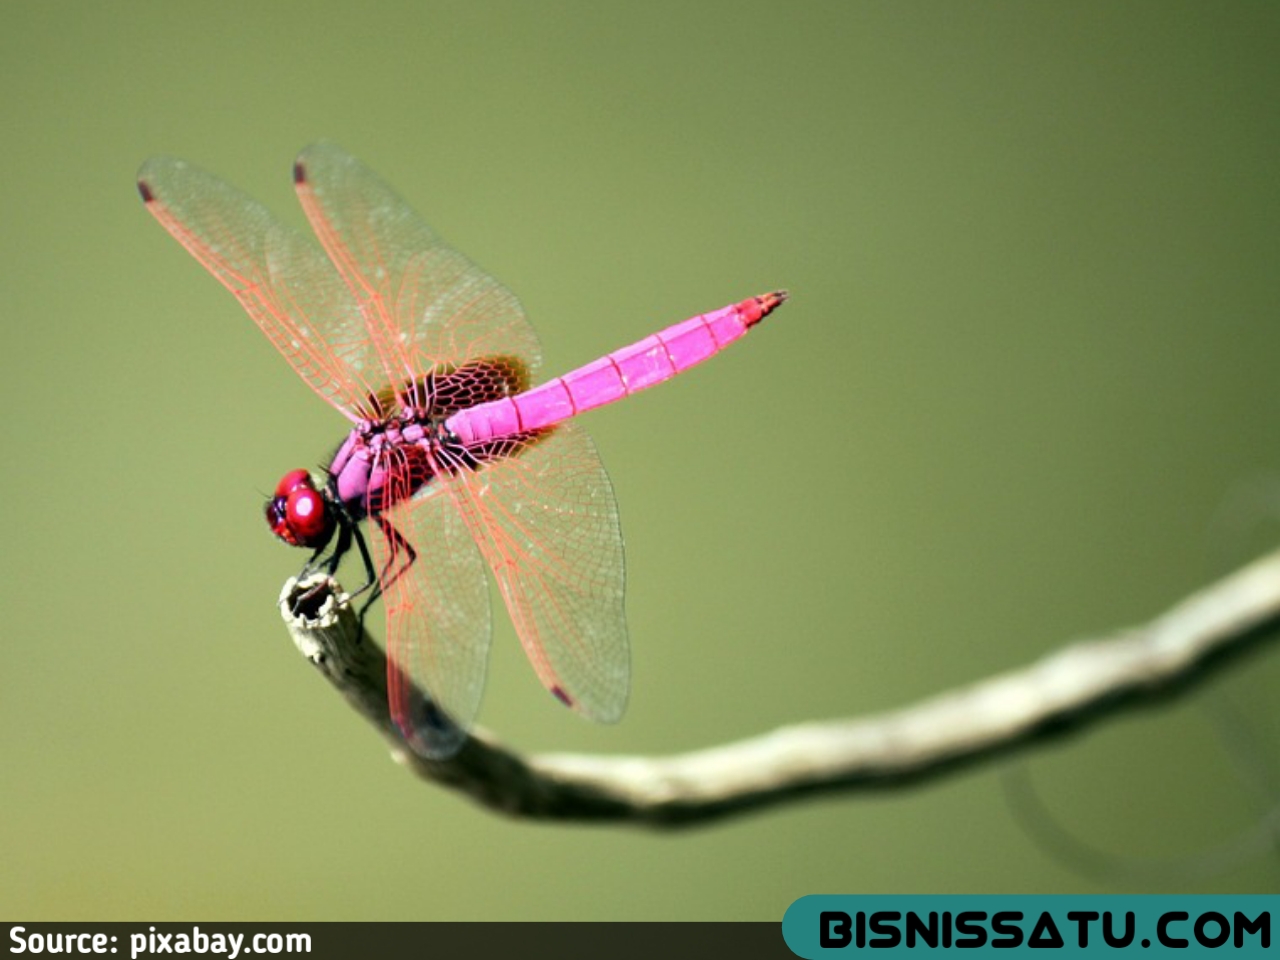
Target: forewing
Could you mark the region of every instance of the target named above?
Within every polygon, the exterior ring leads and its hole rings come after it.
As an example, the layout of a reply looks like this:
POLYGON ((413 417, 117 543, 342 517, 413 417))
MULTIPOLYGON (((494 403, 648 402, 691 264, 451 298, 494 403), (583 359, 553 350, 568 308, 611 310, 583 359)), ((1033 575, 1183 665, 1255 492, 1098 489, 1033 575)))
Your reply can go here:
POLYGON ((360 306, 371 341, 393 384, 413 379, 440 367, 454 367, 474 357, 505 355, 521 358, 533 376, 541 359, 537 337, 513 294, 440 238, 393 190, 368 168, 333 144, 319 143, 302 152, 295 164, 295 188, 318 238, 360 306))
POLYGON ((177 159, 162 157, 150 159, 139 171, 139 188, 149 212, 212 274, 228 288, 303 380, 347 417, 355 421, 366 396, 385 381, 385 374, 373 364, 360 308, 322 250, 311 240, 276 220, 263 206, 205 171, 177 159))
POLYGON ((622 717, 629 691, 630 658, 624 610, 624 556, 616 502, 608 476, 588 435, 574 424, 566 422, 547 435, 506 441, 513 446, 507 455, 475 471, 461 470, 445 485, 492 570, 527 655, 545 687, 573 709, 597 721, 612 722, 622 717))
MULTIPOLYGON (((388 691, 392 717, 414 750, 425 757, 442 758, 453 754, 460 747, 479 707, 484 685, 491 631, 489 595, 483 560, 471 536, 448 495, 436 485, 414 499, 405 499, 369 523, 374 557, 382 576, 387 625, 388 691), (433 706, 444 710, 451 722, 443 721, 433 706)), ((402 483, 406 471, 396 471, 394 483, 402 483)))

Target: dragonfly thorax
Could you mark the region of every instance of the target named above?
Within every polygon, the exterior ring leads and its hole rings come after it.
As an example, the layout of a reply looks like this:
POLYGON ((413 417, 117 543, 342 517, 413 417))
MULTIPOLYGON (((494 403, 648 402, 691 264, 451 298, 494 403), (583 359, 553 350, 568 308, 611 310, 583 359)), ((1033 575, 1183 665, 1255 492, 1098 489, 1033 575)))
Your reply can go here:
POLYGON ((407 416, 398 411, 386 418, 358 423, 327 466, 329 481, 326 491, 333 511, 354 522, 379 514, 410 498, 442 471, 466 459, 465 451, 460 450, 438 417, 409 411, 407 416))

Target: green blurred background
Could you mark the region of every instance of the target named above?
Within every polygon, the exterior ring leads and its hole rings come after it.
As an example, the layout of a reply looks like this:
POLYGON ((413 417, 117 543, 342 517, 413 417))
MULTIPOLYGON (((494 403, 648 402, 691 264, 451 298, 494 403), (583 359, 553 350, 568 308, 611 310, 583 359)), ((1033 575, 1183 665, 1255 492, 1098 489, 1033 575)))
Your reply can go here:
MULTIPOLYGON (((341 438, 343 423, 298 381, 228 295, 143 212, 132 178, 146 156, 166 152, 196 161, 301 224, 287 174, 296 150, 331 137, 373 166, 447 237, 519 293, 544 339, 548 372, 562 371, 692 314, 783 285, 795 299, 743 344, 685 379, 586 418, 615 482, 628 543, 635 694, 622 724, 599 729, 572 717, 541 690, 501 617, 482 722, 526 750, 667 753, 722 742, 796 721, 884 710, 1031 660, 1068 641, 1145 619, 1270 543, 1280 496, 1280 5, 1260 3, 278 3, 243 0, 215 5, 9 3, 0 17, 0 265, 5 515, 0 585, 6 631, 0 686, 0 913, 14 918, 537 919, 775 919, 808 892, 1079 892, 1133 889, 1074 871, 1013 820, 1001 773, 1024 765, 1059 826, 1124 861, 1191 855, 1253 823, 1280 739, 1276 654, 1248 657, 1182 703, 1124 717, 1033 753, 908 790, 818 800, 678 835, 508 822, 410 777, 292 649, 274 611, 278 588, 303 559, 268 536, 260 499, 285 469, 317 462, 341 438), (1242 768, 1231 762, 1243 734, 1222 735, 1223 703, 1258 747, 1242 768)), ((1263 855, 1214 878, 1138 889, 1276 891, 1280 869, 1263 855)))

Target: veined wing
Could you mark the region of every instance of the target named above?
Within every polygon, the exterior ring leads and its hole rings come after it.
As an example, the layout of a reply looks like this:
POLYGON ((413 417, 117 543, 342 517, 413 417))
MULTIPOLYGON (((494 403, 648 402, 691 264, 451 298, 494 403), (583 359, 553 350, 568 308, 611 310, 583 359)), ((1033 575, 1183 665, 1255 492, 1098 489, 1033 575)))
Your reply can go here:
POLYGON ((549 433, 529 439, 510 438, 511 454, 475 470, 461 469, 444 483, 492 570, 527 655, 544 686, 571 708, 597 721, 612 722, 622 717, 629 691, 630 657, 623 605, 625 576, 622 538, 612 486, 590 438, 577 424, 563 423, 549 433))
POLYGON ((444 758, 457 752, 478 710, 484 686, 491 632, 489 589, 480 552, 446 492, 435 484, 414 500, 407 497, 414 466, 406 459, 413 447, 387 451, 392 485, 403 488, 388 491, 400 502, 369 522, 374 558, 380 571, 387 622, 388 692, 392 718, 414 750, 425 757, 444 758), (436 705, 448 714, 448 721, 440 717, 436 705))
POLYGON ((392 385, 416 379, 434 369, 456 367, 475 357, 507 355, 520 358, 533 376, 542 358, 537 337, 513 294, 440 238, 390 187, 368 168, 333 144, 319 143, 305 150, 295 162, 295 186, 302 205, 321 243, 354 296, 363 315, 371 348, 377 353, 392 385))
POLYGON ((149 211, 211 274, 227 287, 303 380, 349 419, 356 421, 368 395, 384 383, 387 376, 369 350, 360 308, 326 256, 314 242, 281 223, 260 204, 201 169, 180 160, 160 156, 147 161, 138 173, 139 189, 149 211))

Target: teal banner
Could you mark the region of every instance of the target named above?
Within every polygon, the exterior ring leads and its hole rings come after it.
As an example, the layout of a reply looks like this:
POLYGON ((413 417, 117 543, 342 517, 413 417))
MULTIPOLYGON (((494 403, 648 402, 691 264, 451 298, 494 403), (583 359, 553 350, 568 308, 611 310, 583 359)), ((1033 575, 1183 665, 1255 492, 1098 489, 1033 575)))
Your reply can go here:
POLYGON ((796 955, 814 960, 867 952, 935 953, 954 950, 969 955, 988 953, 1006 957, 1089 954, 1094 957, 1128 950, 1146 956, 1200 957, 1209 955, 1260 956, 1272 951, 1272 915, 1280 903, 1277 895, 952 895, 810 895, 792 903, 782 921, 784 941, 796 955))

